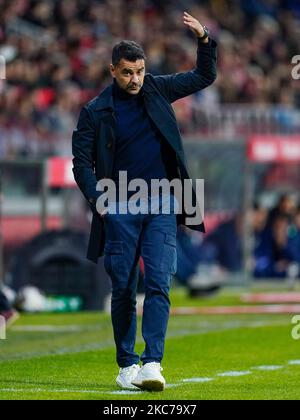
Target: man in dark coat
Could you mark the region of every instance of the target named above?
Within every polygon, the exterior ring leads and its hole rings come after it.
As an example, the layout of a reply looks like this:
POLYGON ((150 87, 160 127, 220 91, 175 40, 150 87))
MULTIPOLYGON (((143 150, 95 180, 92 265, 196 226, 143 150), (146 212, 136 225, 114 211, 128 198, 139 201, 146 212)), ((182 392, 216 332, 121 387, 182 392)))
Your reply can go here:
MULTIPOLYGON (((108 179, 113 181, 117 192, 121 188, 119 176, 121 171, 126 171, 128 182, 141 178, 150 186, 152 180, 190 180, 179 130, 171 103, 207 87, 216 80, 216 42, 209 37, 207 29, 185 11, 182 22, 195 33, 198 39, 197 61, 195 69, 187 72, 160 76, 145 74, 145 55, 142 48, 133 41, 122 41, 114 47, 110 69, 114 81, 103 92, 82 108, 77 127, 73 133, 73 170, 76 182, 87 200, 93 212, 93 217, 87 257, 96 263, 99 256, 104 255, 104 265, 112 281, 112 320, 117 351, 117 362, 120 368, 117 383, 120 387, 132 389, 163 390, 166 382, 160 372, 169 312, 169 290, 171 278, 176 271, 176 227, 182 224, 199 231, 205 232, 203 221, 197 224, 187 223, 185 208, 180 214, 175 211, 177 200, 170 194, 172 209, 169 214, 161 214, 163 205, 161 195, 156 202, 150 195, 146 200, 146 206, 157 204, 158 214, 136 214, 120 211, 124 203, 119 202, 117 214, 98 205, 102 193, 96 187, 98 181, 108 179), (136 332, 136 276, 140 254, 143 258, 145 273, 145 295, 142 331, 146 346, 141 358, 134 351, 136 332), (140 358, 143 364, 141 369, 138 364, 140 358)), ((190 201, 194 207, 199 204, 193 187, 190 201)), ((125 205, 130 197, 128 192, 125 205)))

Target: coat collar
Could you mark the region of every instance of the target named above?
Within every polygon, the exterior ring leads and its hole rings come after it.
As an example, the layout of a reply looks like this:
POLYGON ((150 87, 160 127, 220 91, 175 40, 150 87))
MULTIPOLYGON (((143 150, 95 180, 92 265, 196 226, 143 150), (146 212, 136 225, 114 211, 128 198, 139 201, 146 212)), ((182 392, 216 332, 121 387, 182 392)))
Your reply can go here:
MULTIPOLYGON (((112 83, 104 89, 98 96, 96 102, 96 106, 95 110, 98 111, 105 109, 114 109, 113 96, 113 83, 112 83)), ((143 86, 143 90, 146 94, 150 93, 154 91, 154 89, 149 82, 149 77, 146 73, 143 86)))
POLYGON ((112 109, 114 109, 113 98, 112 94, 112 90, 113 84, 111 84, 103 90, 99 95, 97 98, 96 107, 96 111, 98 111, 109 108, 112 109))

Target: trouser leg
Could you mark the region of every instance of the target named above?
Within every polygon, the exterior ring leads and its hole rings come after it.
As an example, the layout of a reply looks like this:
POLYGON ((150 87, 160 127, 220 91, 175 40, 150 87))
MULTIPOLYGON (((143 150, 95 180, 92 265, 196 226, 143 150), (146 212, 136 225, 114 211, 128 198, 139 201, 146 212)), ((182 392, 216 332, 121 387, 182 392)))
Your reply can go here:
POLYGON ((139 237, 141 229, 141 215, 106 214, 104 217, 105 233, 106 238, 104 256, 104 265, 107 272, 111 279, 112 287, 111 315, 117 354, 117 362, 120 367, 126 367, 139 362, 139 356, 134 350, 136 338, 137 321, 136 308, 136 292, 138 280, 139 266, 139 237))
POLYGON ((176 215, 172 214, 147 215, 146 223, 143 229, 141 241, 141 254, 144 260, 145 274, 145 297, 143 310, 142 331, 143 337, 145 341, 145 349, 141 357, 143 364, 154 361, 161 362, 163 357, 165 340, 169 315, 170 300, 169 299, 169 292, 172 275, 176 273, 177 265, 176 242, 176 234, 177 228, 176 219, 176 215))

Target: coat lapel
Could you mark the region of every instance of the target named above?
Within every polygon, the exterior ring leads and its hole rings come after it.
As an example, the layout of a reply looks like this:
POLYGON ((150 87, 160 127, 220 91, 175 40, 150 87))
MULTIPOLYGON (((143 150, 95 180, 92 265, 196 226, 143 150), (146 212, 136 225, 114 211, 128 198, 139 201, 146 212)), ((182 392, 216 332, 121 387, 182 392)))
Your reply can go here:
POLYGON ((102 92, 100 94, 97 99, 95 110, 97 114, 96 119, 98 128, 97 132, 98 154, 98 160, 100 163, 99 168, 99 173, 101 176, 110 177, 112 173, 114 157, 116 145, 116 137, 115 133, 116 129, 116 120, 114 111, 114 107, 112 91, 112 83, 102 92), (104 168, 104 174, 102 173, 101 168, 104 168))
POLYGON ((147 112, 151 119, 158 129, 163 135, 175 152, 178 153, 178 145, 175 141, 175 136, 172 135, 172 131, 177 130, 176 118, 173 110, 171 106, 166 103, 164 105, 157 92, 145 78, 145 82, 143 87, 144 93, 144 101, 147 112), (172 115, 174 119, 174 125, 172 125, 170 117, 172 115))

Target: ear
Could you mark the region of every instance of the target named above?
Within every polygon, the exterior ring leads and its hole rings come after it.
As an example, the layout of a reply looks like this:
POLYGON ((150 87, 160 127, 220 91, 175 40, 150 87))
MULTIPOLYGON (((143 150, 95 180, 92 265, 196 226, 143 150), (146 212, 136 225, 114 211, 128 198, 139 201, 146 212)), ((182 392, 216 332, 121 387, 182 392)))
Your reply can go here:
POLYGON ((111 65, 110 63, 110 72, 113 78, 115 77, 115 68, 112 63, 111 65))

